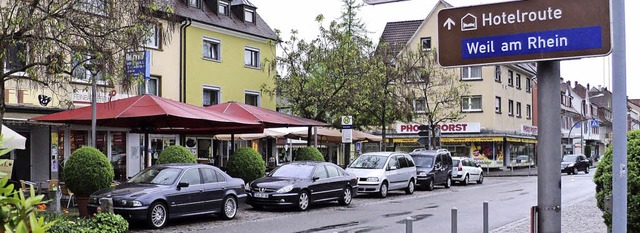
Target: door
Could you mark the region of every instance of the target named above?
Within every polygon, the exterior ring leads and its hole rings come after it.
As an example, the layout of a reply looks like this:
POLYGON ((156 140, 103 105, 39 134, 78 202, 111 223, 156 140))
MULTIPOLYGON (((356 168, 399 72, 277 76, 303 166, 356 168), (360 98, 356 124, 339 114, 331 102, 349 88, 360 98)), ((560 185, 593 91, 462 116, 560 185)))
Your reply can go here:
POLYGON ((322 165, 316 165, 312 178, 312 182, 309 186, 309 190, 311 191, 311 195, 312 201, 321 201, 330 197, 331 195, 331 184, 326 168, 322 165))
POLYGON ((433 167, 434 175, 434 179, 435 179, 434 183, 439 184, 439 183, 443 183, 446 179, 446 176, 445 167, 443 163, 443 158, 442 154, 439 154, 435 156, 434 169, 433 167))
POLYGON ((327 185, 330 192, 327 193, 328 198, 337 198, 341 197, 343 193, 343 189, 347 186, 347 181, 343 177, 343 175, 338 169, 335 165, 324 165, 324 166, 327 171, 329 177, 328 179, 328 183, 327 185))
POLYGON ((403 187, 403 177, 402 177, 400 164, 396 155, 390 157, 387 166, 386 174, 388 182, 389 182, 389 190, 393 190, 398 189, 403 187))
POLYGON ((199 171, 197 168, 190 168, 184 172, 179 182, 182 183, 189 183, 189 187, 184 187, 177 189, 175 194, 172 198, 172 202, 171 214, 182 214, 195 212, 199 212, 201 208, 200 206, 204 199, 203 196, 203 186, 201 183, 201 179, 199 171))
POLYGON ((409 161, 407 159, 404 155, 399 155, 397 156, 400 167, 399 175, 401 178, 402 183, 404 187, 408 186, 408 182, 412 177, 412 172, 414 175, 417 171, 412 171, 412 167, 409 165, 409 161))
POLYGON ((225 192, 226 182, 222 175, 218 175, 216 171, 212 168, 199 168, 203 179, 203 199, 201 204, 198 209, 204 211, 220 211, 225 192))

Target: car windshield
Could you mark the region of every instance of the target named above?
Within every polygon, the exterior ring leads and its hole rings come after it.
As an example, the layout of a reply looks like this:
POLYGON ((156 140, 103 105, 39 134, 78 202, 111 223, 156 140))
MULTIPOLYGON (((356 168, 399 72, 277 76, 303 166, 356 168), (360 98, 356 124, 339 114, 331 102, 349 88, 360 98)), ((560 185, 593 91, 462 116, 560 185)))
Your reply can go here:
POLYGON ((294 178, 303 179, 308 178, 310 177, 314 167, 313 165, 301 164, 286 164, 277 168, 268 175, 269 176, 273 177, 294 178))
POLYGON ((578 156, 572 155, 570 156, 564 156, 562 161, 565 162, 575 162, 577 157, 578 156))
POLYGON ((130 179, 127 183, 145 183, 150 184, 169 185, 173 184, 178 177, 182 170, 183 169, 173 168, 160 167, 156 168, 150 168, 143 171, 139 173, 130 179))
POLYGON ((382 169, 384 166, 388 157, 389 156, 372 154, 370 155, 362 155, 357 158, 353 163, 349 165, 349 168, 368 169, 382 169))
POLYGON ((432 166, 434 157, 432 156, 424 156, 414 155, 416 156, 412 156, 414 161, 415 161, 416 167, 420 167, 431 168, 432 166))

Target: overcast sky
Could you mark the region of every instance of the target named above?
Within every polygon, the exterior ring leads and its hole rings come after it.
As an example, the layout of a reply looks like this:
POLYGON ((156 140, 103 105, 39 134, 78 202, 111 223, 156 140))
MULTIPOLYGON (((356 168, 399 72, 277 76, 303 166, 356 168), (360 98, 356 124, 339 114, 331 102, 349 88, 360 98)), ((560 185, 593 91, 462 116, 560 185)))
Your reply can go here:
MULTIPOLYGON (((299 36, 309 41, 318 35, 318 25, 315 21, 315 17, 319 14, 325 15, 325 25, 332 20, 339 17, 343 5, 342 0, 249 0, 258 8, 257 11, 272 29, 279 29, 283 34, 283 39, 288 40, 292 29, 298 30, 299 36)), ((373 41, 377 42, 387 22, 424 19, 438 0, 408 0, 408 1, 386 4, 364 6, 358 14, 366 25, 367 30, 371 32, 369 36, 373 41)), ((631 98, 640 99, 640 47, 637 42, 640 41, 640 15, 636 12, 632 12, 631 9, 640 9, 640 1, 636 0, 626 1, 626 23, 627 91, 627 95, 631 98)), ((593 86, 607 86, 611 91, 611 56, 604 57, 588 58, 561 62, 561 76, 566 80, 577 81, 584 85, 589 83, 593 86)), ((447 0, 454 6, 458 7, 498 2, 502 0, 447 0)))

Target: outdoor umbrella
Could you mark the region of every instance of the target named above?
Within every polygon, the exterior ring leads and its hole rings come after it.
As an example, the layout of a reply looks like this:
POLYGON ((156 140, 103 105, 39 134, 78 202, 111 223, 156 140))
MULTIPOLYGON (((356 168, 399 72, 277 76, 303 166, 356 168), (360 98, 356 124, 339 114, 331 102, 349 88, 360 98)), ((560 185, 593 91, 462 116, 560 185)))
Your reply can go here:
MULTIPOLYGON (((226 116, 234 116, 246 119, 251 119, 262 124, 266 128, 297 127, 304 126, 308 127, 307 135, 311 135, 311 126, 328 126, 329 124, 322 122, 309 119, 275 111, 260 107, 231 101, 229 102, 223 103, 206 107, 204 108, 215 112, 220 113, 226 116)), ((233 145, 234 138, 232 134, 231 140, 233 145)), ((308 146, 310 145, 310 141, 308 141, 308 146)))
POLYGON ((0 146, 0 148, 22 149, 25 149, 26 139, 25 137, 21 135, 4 125, 2 125, 2 143, 0 146))
MULTIPOLYGON (((225 115, 209 111, 205 111, 200 107, 164 98, 147 94, 96 104, 96 125, 103 126, 129 128, 136 132, 145 132, 145 144, 148 143, 148 134, 154 132, 173 132, 172 130, 181 130, 201 128, 206 128, 212 131, 223 128, 225 132, 232 132, 238 128, 253 128, 260 132, 262 131, 262 125, 250 119, 245 119, 241 117, 225 115)), ((30 120, 85 125, 91 125, 91 106, 87 106, 79 108, 33 118, 30 120)), ((144 148, 148 148, 147 144, 144 148)))

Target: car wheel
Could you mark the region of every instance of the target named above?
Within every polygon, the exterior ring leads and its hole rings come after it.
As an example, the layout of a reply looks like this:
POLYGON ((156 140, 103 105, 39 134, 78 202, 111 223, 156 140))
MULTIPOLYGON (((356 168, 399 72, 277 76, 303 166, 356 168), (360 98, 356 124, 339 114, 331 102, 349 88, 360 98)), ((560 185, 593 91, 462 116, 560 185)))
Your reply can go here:
POLYGON ((426 190, 428 191, 432 191, 434 188, 434 180, 432 179, 428 179, 427 181, 426 190))
POLYGON ((587 167, 586 167, 584 172, 586 173, 584 174, 589 174, 589 169, 591 168, 587 167))
POLYGON ((578 171, 577 167, 574 167, 572 171, 572 175, 573 173, 574 175, 578 173, 578 171))
POLYGON ((462 183, 465 187, 466 186, 469 184, 469 175, 467 174, 464 179, 462 183))
POLYGON ((232 196, 226 196, 223 201, 223 205, 221 211, 221 217, 226 220, 233 219, 235 216, 237 212, 237 208, 238 208, 236 199, 232 196))
POLYGON ((386 181, 381 184, 380 189, 378 195, 378 196, 382 198, 386 198, 386 197, 388 193, 388 185, 386 182, 386 181))
POLYGON ((163 203, 159 202, 155 202, 150 205, 150 206, 148 210, 147 218, 147 222, 150 227, 158 229, 163 227, 166 225, 168 213, 166 206, 163 203))
POLYGON ((447 176, 447 179, 444 185, 445 188, 450 188, 451 186, 452 181, 451 176, 447 176))
POLYGON ((340 197, 339 201, 338 201, 340 205, 346 206, 350 204, 352 200, 352 191, 351 187, 345 187, 343 190, 342 196, 340 197))
POLYGON ((310 202, 310 200, 309 195, 307 191, 301 191, 298 196, 298 200, 296 208, 300 211, 305 211, 308 209, 310 202))
POLYGON ((477 184, 482 184, 483 183, 483 179, 484 179, 483 173, 480 173, 479 178, 477 181, 477 184))
POLYGON ((405 188, 405 193, 408 194, 413 194, 415 190, 415 183, 413 179, 412 178, 409 182, 409 183, 406 189, 405 188))

